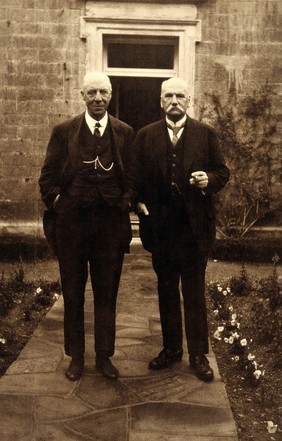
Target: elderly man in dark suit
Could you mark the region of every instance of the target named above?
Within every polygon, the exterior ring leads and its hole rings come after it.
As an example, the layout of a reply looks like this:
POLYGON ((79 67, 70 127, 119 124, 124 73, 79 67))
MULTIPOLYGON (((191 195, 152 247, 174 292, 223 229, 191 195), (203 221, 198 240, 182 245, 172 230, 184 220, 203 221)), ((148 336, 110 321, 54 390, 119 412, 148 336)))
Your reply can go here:
POLYGON ((213 202, 213 195, 223 188, 229 178, 229 171, 224 162, 215 131, 210 127, 189 117, 186 113, 189 103, 188 86, 181 78, 172 78, 163 82, 161 90, 161 105, 166 115, 164 119, 142 128, 137 135, 137 157, 139 169, 139 194, 137 208, 140 221, 140 233, 144 248, 152 253, 152 263, 158 279, 159 306, 163 339, 163 350, 149 364, 149 369, 160 369, 168 367, 182 359, 182 323, 179 284, 180 279, 184 306, 184 319, 190 365, 194 368, 197 376, 204 381, 212 380, 214 375, 206 356, 208 352, 208 331, 205 298, 205 271, 209 251, 215 239, 215 210, 213 202))
POLYGON ((109 78, 102 72, 89 72, 85 77, 81 93, 86 105, 85 112, 54 127, 48 146, 45 160, 39 181, 42 198, 48 209, 45 214, 46 220, 51 217, 55 220, 55 238, 54 243, 58 257, 64 301, 64 328, 65 352, 72 358, 66 373, 67 378, 72 381, 78 380, 83 373, 85 344, 84 321, 84 296, 89 267, 94 296, 96 368, 105 376, 114 379, 118 378, 118 371, 111 362, 110 357, 114 354, 116 301, 124 254, 128 250, 132 235, 129 214, 134 202, 136 193, 135 177, 136 175, 133 144, 134 133, 131 127, 108 114, 107 110, 111 97, 112 88, 109 78))

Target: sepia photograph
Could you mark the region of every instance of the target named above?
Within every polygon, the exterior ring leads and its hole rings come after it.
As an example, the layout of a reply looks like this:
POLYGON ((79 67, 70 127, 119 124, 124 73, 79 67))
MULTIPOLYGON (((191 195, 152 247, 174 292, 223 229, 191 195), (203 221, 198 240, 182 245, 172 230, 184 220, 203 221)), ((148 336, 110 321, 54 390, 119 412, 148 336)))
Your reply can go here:
POLYGON ((4 0, 0 4, 1 105, 0 161, 0 389, 1 441, 280 441, 282 429, 282 352, 281 343, 282 295, 282 138, 281 109, 282 81, 282 2, 276 0, 4 0))

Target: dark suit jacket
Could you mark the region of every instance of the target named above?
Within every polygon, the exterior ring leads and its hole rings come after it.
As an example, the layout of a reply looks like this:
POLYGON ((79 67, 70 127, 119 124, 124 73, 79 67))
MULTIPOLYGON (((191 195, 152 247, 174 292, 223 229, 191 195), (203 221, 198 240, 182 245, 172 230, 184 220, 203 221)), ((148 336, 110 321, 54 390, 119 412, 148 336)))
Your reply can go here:
MULTIPOLYGON (((71 181, 75 174, 78 161, 79 138, 81 127, 85 117, 85 112, 54 127, 48 145, 45 160, 41 172, 39 183, 42 199, 49 211, 52 211, 53 204, 57 195, 63 195, 65 189, 71 181)), ((129 202, 133 207, 136 195, 136 171, 135 152, 133 144, 134 138, 134 133, 132 128, 123 122, 109 115, 109 120, 112 132, 113 142, 113 154, 119 181, 122 191, 122 198, 120 202, 120 206, 127 206, 129 202)), ((121 229, 120 234, 124 236, 125 242, 130 242, 131 238, 131 231, 129 215, 126 211, 124 218, 124 228, 121 229)))
MULTIPOLYGON (((202 252, 207 254, 215 239, 215 211, 213 195, 225 186, 229 178, 229 171, 225 164, 219 145, 218 139, 214 130, 209 126, 187 116, 184 138, 184 169, 185 179, 184 188, 186 207, 193 233, 202 252), (205 171, 208 176, 208 187, 204 190, 205 194, 199 189, 189 184, 191 173, 197 171, 205 171)), ((159 231, 163 209, 168 199, 169 192, 167 150, 167 131, 165 119, 142 128, 138 133, 136 140, 137 152, 139 191, 138 201, 145 203, 149 211, 149 216, 140 215, 140 234, 144 248, 150 251, 158 244, 159 231)))

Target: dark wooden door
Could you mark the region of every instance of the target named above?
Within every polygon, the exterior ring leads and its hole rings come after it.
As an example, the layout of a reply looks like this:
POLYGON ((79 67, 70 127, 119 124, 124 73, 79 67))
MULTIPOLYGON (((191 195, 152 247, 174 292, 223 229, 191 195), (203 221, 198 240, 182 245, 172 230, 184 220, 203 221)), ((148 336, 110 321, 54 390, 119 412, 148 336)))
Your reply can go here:
POLYGON ((163 115, 160 106, 160 92, 161 84, 164 78, 151 78, 129 77, 112 77, 111 79, 113 90, 113 95, 108 111, 113 115, 127 123, 133 127, 135 131, 152 122, 159 120, 163 115))

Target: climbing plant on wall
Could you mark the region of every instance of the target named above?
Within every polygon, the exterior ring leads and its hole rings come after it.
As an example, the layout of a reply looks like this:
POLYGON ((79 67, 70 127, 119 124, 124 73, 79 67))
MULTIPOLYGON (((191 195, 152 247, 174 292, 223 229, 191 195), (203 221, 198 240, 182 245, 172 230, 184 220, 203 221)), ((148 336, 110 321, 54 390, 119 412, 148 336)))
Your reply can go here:
POLYGON ((218 95, 214 94, 205 94, 206 102, 200 107, 200 120, 211 123, 216 129, 220 139, 222 149, 231 172, 231 178, 225 189, 217 196, 218 209, 218 231, 225 237, 234 236, 241 237, 267 213, 272 209, 271 198, 271 186, 281 172, 275 164, 275 153, 279 147, 275 141, 277 119, 272 110, 272 100, 275 94, 269 85, 265 84, 258 90, 254 91, 252 95, 239 99, 235 91, 231 91, 228 102, 223 105, 218 95))

